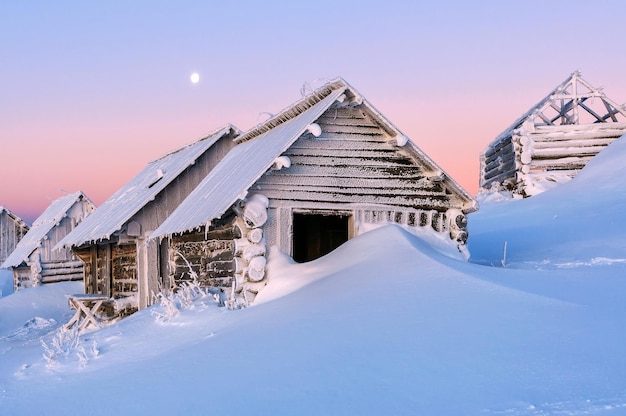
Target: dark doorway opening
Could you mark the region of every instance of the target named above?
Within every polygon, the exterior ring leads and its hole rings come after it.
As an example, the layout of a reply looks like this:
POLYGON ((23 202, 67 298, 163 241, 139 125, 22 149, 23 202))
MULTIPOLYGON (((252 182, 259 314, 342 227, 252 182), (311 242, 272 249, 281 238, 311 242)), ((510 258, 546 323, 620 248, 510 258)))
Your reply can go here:
POLYGON ((349 216, 294 213, 293 220, 293 257, 295 261, 300 263, 310 261, 326 255, 348 240, 349 233, 348 232, 349 216))

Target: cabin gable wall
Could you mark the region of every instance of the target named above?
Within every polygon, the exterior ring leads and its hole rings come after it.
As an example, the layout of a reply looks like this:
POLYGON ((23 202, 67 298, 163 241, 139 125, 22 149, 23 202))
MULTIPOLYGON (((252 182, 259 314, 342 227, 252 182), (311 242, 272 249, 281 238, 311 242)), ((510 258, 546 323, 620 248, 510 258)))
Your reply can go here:
POLYGON ((393 222, 412 227, 429 226, 439 232, 448 232, 450 227, 449 210, 454 209, 460 216, 465 203, 447 189, 444 181, 433 172, 429 172, 405 150, 397 146, 395 139, 391 137, 359 108, 334 107, 328 110, 316 122, 322 130, 321 136, 302 135, 283 155, 288 157, 291 163, 290 167, 269 171, 259 179, 251 189, 251 193, 261 193, 270 199, 269 218, 265 228, 267 245, 276 245, 285 253, 292 253, 292 221, 294 212, 327 213, 338 213, 351 216, 349 238, 359 234, 361 225, 368 223, 393 222))

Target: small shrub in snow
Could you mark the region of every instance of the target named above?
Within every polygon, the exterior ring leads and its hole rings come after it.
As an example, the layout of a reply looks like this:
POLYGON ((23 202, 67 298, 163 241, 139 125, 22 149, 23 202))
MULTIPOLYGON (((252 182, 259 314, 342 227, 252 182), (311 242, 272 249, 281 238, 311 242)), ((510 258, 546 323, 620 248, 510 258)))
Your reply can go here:
POLYGON ((83 344, 83 340, 80 338, 78 329, 75 327, 69 330, 61 328, 57 330, 49 343, 46 343, 43 339, 41 342, 44 352, 43 357, 46 362, 46 367, 50 369, 58 368, 61 359, 65 359, 75 353, 78 358, 80 367, 84 367, 88 362, 90 356, 94 358, 100 354, 95 341, 92 345, 90 352, 88 353, 83 344))
POLYGON ((166 294, 162 291, 156 295, 158 301, 161 308, 152 310, 152 314, 158 322, 163 323, 167 322, 178 315, 181 309, 190 309, 194 307, 194 303, 199 299, 207 297, 208 293, 206 289, 200 286, 197 273, 193 269, 191 265, 181 252, 178 253, 186 263, 189 270, 190 280, 182 282, 178 287, 175 293, 171 294, 166 294))

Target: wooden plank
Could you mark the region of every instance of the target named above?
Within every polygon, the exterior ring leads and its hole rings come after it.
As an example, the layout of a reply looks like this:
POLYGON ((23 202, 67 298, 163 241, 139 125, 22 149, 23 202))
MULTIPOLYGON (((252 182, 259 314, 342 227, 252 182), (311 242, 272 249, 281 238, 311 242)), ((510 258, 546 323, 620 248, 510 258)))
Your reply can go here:
POLYGON ((321 117, 316 120, 316 123, 323 127, 329 125, 349 126, 362 127, 375 128, 379 128, 377 124, 370 120, 363 117, 336 117, 326 111, 321 117))
POLYGON ((325 124, 321 126, 323 132, 332 133, 336 133, 348 135, 376 136, 381 137, 385 136, 383 130, 377 126, 375 127, 363 126, 345 125, 331 124, 325 124))
POLYGON ((378 204, 407 207, 411 207, 419 209, 445 208, 450 206, 451 195, 444 194, 440 194, 424 196, 419 195, 407 196, 385 195, 374 195, 334 194, 321 192, 299 191, 286 192, 280 191, 266 190, 263 194, 274 200, 297 201, 309 201, 332 202, 338 204, 378 204))
POLYGON ((358 149, 316 148, 296 148, 292 147, 283 154, 291 157, 289 158, 298 156, 305 157, 309 156, 314 157, 324 157, 353 158, 374 159, 378 158, 385 159, 396 157, 397 158, 409 159, 399 154, 395 149, 358 149))
POLYGON ((616 140, 616 138, 603 138, 591 138, 587 139, 573 138, 566 140, 538 141, 532 144, 532 149, 562 148, 565 147, 578 147, 601 146, 605 147, 607 146, 616 140))
POLYGON ((418 178, 397 177, 381 178, 363 178, 328 176, 295 176, 287 174, 275 174, 271 175, 266 175, 259 180, 256 184, 264 188, 276 185, 287 185, 297 187, 322 186, 331 187, 358 188, 401 188, 405 187, 426 189, 434 187, 436 184, 429 180, 423 175, 418 178))
POLYGON ((506 177, 513 176, 517 171, 517 166, 514 161, 510 163, 497 170, 493 170, 483 175, 484 180, 487 181, 497 177, 506 177))
POLYGON ((341 157, 309 156, 300 156, 294 155, 290 157, 292 165, 302 165, 325 166, 333 167, 342 166, 376 167, 382 167, 389 168, 409 166, 413 167, 414 163, 410 159, 401 157, 375 158, 341 157))
POLYGON ((626 130, 616 129, 599 129, 596 131, 590 131, 586 130, 578 131, 554 132, 540 133, 530 134, 528 137, 536 143, 581 140, 610 139, 614 140, 622 136, 626 131, 626 130))
POLYGON ((349 187, 316 186, 296 187, 291 184, 286 184, 282 185, 276 184, 272 184, 272 186, 268 186, 262 189, 263 193, 267 195, 268 191, 275 192, 282 192, 288 194, 295 192, 306 192, 323 193, 335 195, 349 195, 394 196, 428 196, 445 195, 445 189, 439 184, 433 184, 427 189, 419 187, 387 187, 383 188, 377 187, 373 188, 359 187, 349 187))
POLYGON ((380 143, 381 140, 385 140, 387 136, 379 135, 349 134, 342 133, 329 131, 322 131, 320 136, 309 140, 335 140, 354 141, 361 142, 365 143, 370 142, 380 143))
POLYGON ((561 159, 571 157, 575 157, 594 156, 607 147, 605 146, 588 146, 590 147, 554 148, 537 148, 533 149, 533 159, 561 159))
POLYGON ((42 270, 56 269, 63 268, 80 268, 82 269, 84 263, 82 261, 78 260, 76 261, 53 262, 45 262, 41 264, 42 268, 42 270))
POLYGON ((343 140, 340 138, 326 138, 322 137, 313 139, 303 138, 298 139, 290 148, 287 152, 301 148, 310 149, 339 150, 345 151, 356 150, 375 150, 373 149, 396 151, 395 143, 384 140, 369 140, 364 142, 360 142, 355 140, 343 140))
POLYGON ((590 156, 588 157, 570 157, 558 159, 540 160, 533 160, 530 165, 531 170, 537 169, 541 170, 550 169, 581 169, 593 158, 590 156))
POLYGON ((376 179, 377 178, 389 178, 389 176, 399 176, 416 179, 424 178, 425 173, 417 167, 413 166, 383 167, 359 166, 329 166, 322 168, 311 165, 306 166, 302 165, 291 166, 288 170, 280 171, 269 171, 265 175, 269 176, 279 174, 287 174, 297 176, 301 175, 306 176, 328 176, 343 177, 366 178, 376 179))
POLYGON ((487 173, 493 170, 500 170, 504 166, 515 160, 517 154, 513 153, 509 153, 504 156, 499 158, 493 159, 487 163, 483 167, 483 172, 487 173))
POLYGON ((490 145, 485 151, 484 154, 486 158, 492 157, 500 153, 508 153, 514 151, 513 141, 512 143, 511 137, 508 137, 507 140, 502 140, 495 144, 490 145))

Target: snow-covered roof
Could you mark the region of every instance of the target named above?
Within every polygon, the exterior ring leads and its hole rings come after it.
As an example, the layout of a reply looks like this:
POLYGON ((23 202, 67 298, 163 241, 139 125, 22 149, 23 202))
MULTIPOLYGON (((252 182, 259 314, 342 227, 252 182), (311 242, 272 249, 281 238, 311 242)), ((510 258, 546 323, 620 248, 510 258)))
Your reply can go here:
POLYGON ((234 126, 228 125, 191 144, 182 147, 158 159, 151 162, 136 176, 110 197, 91 215, 87 218, 60 242, 57 247, 79 246, 87 242, 109 239, 114 233, 118 231, 143 207, 152 200, 187 168, 195 163, 197 159, 222 137, 233 131, 238 131, 234 126))
MULTIPOLYGON (((344 100, 346 91, 350 93, 357 104, 363 104, 381 127, 392 136, 396 136, 399 142, 406 143, 407 137, 372 106, 353 88, 340 77, 323 86, 274 117, 244 133, 235 139, 239 144, 232 149, 164 222, 151 234, 150 238, 155 238, 191 230, 209 224, 213 220, 220 217, 235 203, 246 196, 248 190, 300 136, 306 132, 311 124, 315 121, 338 100, 344 100)), ((444 172, 415 145, 411 143, 406 148, 419 160, 434 171, 444 172)), ((456 191, 473 206, 473 198, 454 181, 448 178, 451 188, 456 191)))
POLYGON ((20 241, 12 253, 8 256, 0 267, 3 268, 17 267, 23 262, 27 261, 32 252, 40 246, 41 240, 45 238, 53 228, 61 222, 65 218, 72 207, 79 201, 84 200, 91 202, 83 193, 82 190, 54 200, 48 207, 35 221, 30 229, 20 241))
POLYGON ((579 111, 590 115, 593 123, 610 121, 617 122, 626 120, 626 107, 618 104, 605 95, 601 88, 594 87, 582 78, 580 71, 575 71, 544 98, 515 121, 495 139, 494 143, 512 134, 514 130, 519 128, 527 120, 537 121, 543 125, 570 124, 580 124, 579 111), (597 97, 597 109, 593 108, 590 103, 597 97), (546 114, 546 110, 552 114, 546 114))

